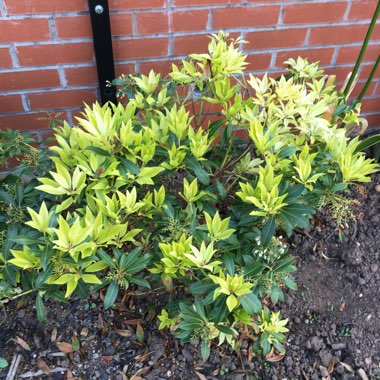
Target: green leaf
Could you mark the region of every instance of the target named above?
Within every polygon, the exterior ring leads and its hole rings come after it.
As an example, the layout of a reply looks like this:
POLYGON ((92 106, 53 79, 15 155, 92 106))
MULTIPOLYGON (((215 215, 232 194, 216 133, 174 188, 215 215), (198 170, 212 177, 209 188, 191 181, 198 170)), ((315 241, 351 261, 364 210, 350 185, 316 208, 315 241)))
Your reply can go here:
POLYGON ((234 276, 235 272, 235 264, 233 258, 231 254, 228 253, 223 255, 222 259, 228 272, 231 276, 234 276))
POLYGON ((89 146, 85 149, 91 151, 97 154, 102 156, 111 157, 111 153, 98 147, 93 146, 89 146))
POLYGON ((44 271, 40 273, 35 282, 35 285, 37 289, 44 285, 52 273, 54 268, 54 264, 52 263, 48 265, 48 267, 44 271))
POLYGON ((260 301, 257 296, 253 293, 249 293, 240 297, 240 301, 243 308, 249 315, 260 313, 262 309, 262 305, 260 301))
POLYGON ((225 120, 223 119, 219 120, 217 120, 213 122, 209 125, 207 129, 209 132, 209 136, 212 137, 218 134, 221 127, 225 124, 225 120))
POLYGON ((276 223, 274 218, 272 217, 266 222, 262 230, 261 237, 261 242, 264 246, 268 245, 272 238, 275 232, 276 227, 276 223))
POLYGON ((206 362, 208 359, 210 355, 210 345, 208 341, 203 340, 201 344, 201 356, 203 361, 206 362))
POLYGON ((3 369, 8 367, 9 365, 8 361, 4 358, 0 357, 0 369, 3 369))
POLYGON ((247 276, 254 277, 260 273, 261 273, 264 268, 264 267, 263 263, 256 261, 248 265, 244 268, 244 276, 247 276))
POLYGON ((12 238, 11 241, 17 244, 31 246, 29 245, 40 244, 41 242, 41 240, 32 238, 26 235, 20 235, 12 238))
POLYGON ((370 147, 379 143, 380 143, 380 134, 372 136, 371 136, 361 141, 358 145, 355 150, 355 152, 362 151, 370 147))
POLYGON ((144 279, 137 277, 132 277, 131 280, 131 282, 139 286, 145 287, 149 289, 151 289, 151 287, 149 283, 146 279, 144 279))
POLYGON ((104 309, 107 309, 111 307, 114 303, 117 297, 119 291, 119 287, 118 283, 112 281, 108 288, 104 298, 104 309))
POLYGON ((0 199, 1 199, 6 203, 11 205, 17 208, 16 203, 12 197, 6 192, 2 190, 0 190, 0 199))
POLYGON ((138 175, 140 172, 140 168, 131 161, 125 158, 122 158, 120 159, 121 163, 119 166, 121 165, 124 169, 132 173, 133 174, 138 175))
POLYGON ((209 293, 215 289, 216 289, 217 285, 207 279, 203 279, 192 284, 189 289, 191 294, 196 295, 200 295, 204 294, 209 293))
POLYGON ((114 269, 116 268, 116 264, 115 263, 109 255, 102 249, 98 249, 97 254, 102 260, 112 268, 114 269))
POLYGON ((288 276, 283 279, 283 280, 285 284, 289 289, 293 290, 297 290, 298 288, 297 283, 289 276, 288 276))
POLYGON ((189 168, 194 171, 195 174, 201 183, 205 185, 209 185, 210 184, 210 180, 209 176, 199 163, 194 157, 185 157, 184 161, 183 161, 187 166, 189 168))
POLYGON ((234 331, 230 328, 226 326, 220 325, 216 325, 215 327, 221 332, 228 335, 233 335, 234 333, 234 331))
POLYGON ((36 299, 36 305, 37 319, 42 323, 46 323, 47 321, 47 312, 41 296, 39 294, 36 299))
POLYGON ((3 269, 2 273, 5 280, 11 284, 15 287, 17 286, 16 277, 16 273, 10 265, 6 265, 3 269))

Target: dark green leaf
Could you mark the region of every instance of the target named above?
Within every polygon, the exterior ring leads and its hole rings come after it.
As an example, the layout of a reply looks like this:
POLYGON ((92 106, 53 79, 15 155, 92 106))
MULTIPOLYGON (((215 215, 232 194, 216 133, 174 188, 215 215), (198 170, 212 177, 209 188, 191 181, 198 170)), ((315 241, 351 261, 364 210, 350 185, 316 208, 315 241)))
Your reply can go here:
POLYGON ((191 294, 196 295, 207 294, 212 291, 218 286, 212 282, 211 281, 206 279, 207 280, 204 280, 198 281, 192 284, 189 289, 191 293, 191 294))
POLYGON ((272 238, 275 232, 276 227, 276 223, 274 218, 272 217, 266 222, 262 230, 261 237, 261 242, 264 246, 268 245, 272 238))
POLYGON ((85 149, 88 150, 89 150, 99 155, 109 157, 112 155, 109 152, 98 147, 93 146, 89 146, 85 149))
POLYGON ((208 359, 210 355, 210 345, 208 341, 203 340, 201 344, 201 356, 203 361, 206 362, 208 359))
POLYGON ((220 331, 225 334, 229 335, 233 335, 234 333, 234 331, 230 328, 226 326, 220 325, 216 325, 215 327, 220 331))
POLYGON ((11 205, 15 207, 17 207, 14 199, 6 192, 2 190, 0 190, 0 199, 1 199, 6 203, 11 205))
POLYGON ((140 172, 140 168, 131 161, 125 158, 121 158, 120 160, 122 165, 124 169, 132 173, 133 174, 138 175, 140 172))
POLYGON ((243 308, 249 315, 252 315, 256 313, 260 313, 262 309, 262 305, 260 301, 257 296, 253 293, 249 293, 240 297, 240 301, 243 308))
POLYGON ((112 281, 108 288, 104 298, 104 308, 107 309, 111 307, 114 303, 117 297, 119 291, 119 287, 118 283, 112 281))
POLYGON ((362 151, 376 144, 380 143, 380 134, 376 135, 374 135, 367 138, 361 141, 357 147, 355 151, 356 152, 362 151))
POLYGON ((193 170, 195 174, 201 183, 205 185, 209 185, 210 181, 209 175, 207 173, 202 167, 197 160, 193 157, 185 157, 184 161, 183 161, 186 166, 192 170, 193 170))
POLYGON ((40 295, 38 295, 36 299, 36 305, 37 319, 42 323, 46 323, 47 321, 47 313, 46 308, 40 295))
POLYGON ((54 264, 52 263, 48 265, 48 267, 44 271, 39 274, 35 282, 35 285, 37 289, 39 288, 46 283, 46 281, 50 276, 54 268, 54 264))
POLYGON ((112 259, 103 249, 98 249, 97 254, 102 260, 103 261, 109 266, 114 269, 116 268, 115 262, 112 259))

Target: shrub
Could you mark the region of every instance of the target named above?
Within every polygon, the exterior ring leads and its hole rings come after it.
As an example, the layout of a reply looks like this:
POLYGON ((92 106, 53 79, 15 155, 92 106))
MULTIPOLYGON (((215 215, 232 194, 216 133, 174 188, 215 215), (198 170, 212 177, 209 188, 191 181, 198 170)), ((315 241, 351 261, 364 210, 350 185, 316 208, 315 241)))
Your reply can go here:
MULTIPOLYGON (((131 288, 148 288, 161 282, 173 298, 159 316, 159 328, 170 328, 182 342, 199 337, 203 359, 208 359, 211 341, 228 342, 236 350, 244 337, 259 336, 254 347, 267 356, 276 350, 283 354, 286 327, 278 312, 270 312, 269 307, 284 299, 284 288, 297 289, 291 274, 296 268, 281 234, 291 235, 295 227, 306 228, 322 197, 325 205, 352 182, 367 182, 378 167, 358 149, 359 140, 346 137, 347 130, 362 123, 359 113, 360 103, 353 109, 334 113, 345 101, 343 94, 336 90, 333 79, 325 76, 316 63, 310 64, 304 59, 288 60, 289 72, 276 80, 265 75, 263 79, 243 76, 246 56, 237 48, 238 42, 221 33, 212 37, 207 54, 192 54, 164 80, 152 71, 148 76, 124 76, 115 81, 119 88, 119 95, 128 97, 126 104, 87 107, 77 125, 71 128, 67 123, 55 128, 56 145, 50 148, 53 170, 37 179, 40 183, 33 191, 39 191, 28 210, 30 217, 25 224, 17 226, 3 245, 3 277, 14 284, 19 283, 24 292, 35 292, 39 319, 45 319, 44 301, 50 298, 65 300, 73 294, 85 299, 90 292, 105 288, 104 307, 109 309, 117 300, 119 292, 131 288)), ((3 201, 11 205, 17 195, 5 189, 1 194, 3 201)))

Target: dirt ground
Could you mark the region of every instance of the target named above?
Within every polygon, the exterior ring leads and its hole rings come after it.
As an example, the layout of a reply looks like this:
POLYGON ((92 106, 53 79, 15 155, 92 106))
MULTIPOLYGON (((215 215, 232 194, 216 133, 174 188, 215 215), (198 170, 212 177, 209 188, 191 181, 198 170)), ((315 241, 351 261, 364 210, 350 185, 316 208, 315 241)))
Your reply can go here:
MULTIPOLYGON (((0 357, 6 358, 9 363, 20 354, 20 363, 14 379, 116 379, 149 380, 172 379, 235 379, 309 380, 326 379, 380 379, 380 192, 374 187, 380 184, 380 175, 376 175, 372 184, 353 189, 351 196, 361 201, 362 206, 357 209, 357 218, 344 233, 344 239, 340 239, 336 226, 327 213, 315 217, 310 231, 298 231, 290 242, 291 249, 298 260, 298 271, 295 276, 299 286, 299 291, 287 294, 285 303, 278 306, 284 316, 289 318, 286 357, 279 362, 269 363, 251 355, 248 342, 244 342, 239 356, 225 346, 213 346, 209 362, 203 363, 198 354, 197 343, 182 345, 170 335, 157 331, 154 310, 163 300, 149 293, 139 299, 137 305, 132 298, 116 309, 104 311, 97 295, 88 301, 73 300, 68 304, 52 303, 48 305, 49 323, 43 326, 36 321, 32 303, 11 303, 0 314, 0 357), (135 332, 138 322, 143 319, 144 343, 139 343, 135 332)), ((0 370, 0 379, 6 379, 10 367, 0 370)))

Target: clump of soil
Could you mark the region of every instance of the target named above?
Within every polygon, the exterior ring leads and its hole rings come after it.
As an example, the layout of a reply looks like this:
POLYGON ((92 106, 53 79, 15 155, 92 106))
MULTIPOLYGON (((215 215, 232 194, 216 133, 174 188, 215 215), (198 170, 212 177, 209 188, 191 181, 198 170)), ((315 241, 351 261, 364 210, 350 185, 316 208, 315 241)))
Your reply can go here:
MULTIPOLYGON (((42 325, 36 321, 33 303, 21 304, 9 303, 0 319, 0 357, 6 358, 10 364, 17 354, 22 355, 15 379, 29 378, 38 379, 135 379, 157 380, 164 379, 273 379, 380 379, 380 193, 374 187, 380 183, 380 175, 376 175, 368 186, 353 188, 351 196, 362 203, 362 217, 352 223, 340 239, 337 227, 328 214, 317 215, 314 220, 314 227, 309 231, 296 234, 290 242, 293 252, 298 258, 298 271, 295 275, 300 291, 287 294, 285 304, 279 305, 283 316, 289 318, 286 357, 278 362, 267 362, 252 355, 247 342, 243 342, 240 353, 236 354, 226 346, 213 346, 209 361, 202 363, 196 343, 182 345, 169 334, 157 331, 157 323, 153 313, 165 300, 166 294, 157 296, 151 293, 138 297, 126 296, 123 304, 113 310, 104 311, 97 295, 86 301, 73 300, 68 304, 48 303, 49 323, 42 325), (136 328, 143 318, 144 344, 139 343, 136 328), (61 352, 73 348, 77 349, 72 353, 61 352), (17 343, 17 336, 23 340, 17 343), (63 346, 56 342, 66 342, 63 346)), ((6 379, 9 368, 0 369, 0 379, 6 379)))

